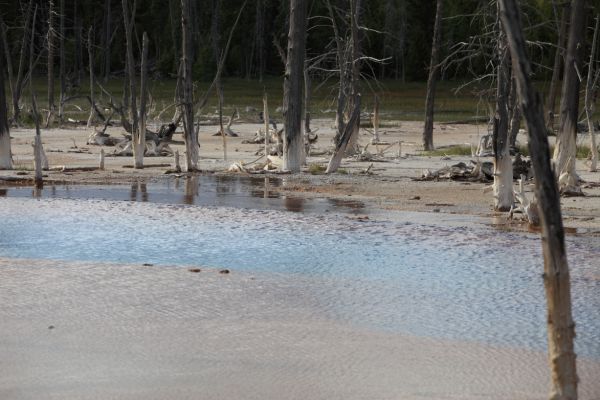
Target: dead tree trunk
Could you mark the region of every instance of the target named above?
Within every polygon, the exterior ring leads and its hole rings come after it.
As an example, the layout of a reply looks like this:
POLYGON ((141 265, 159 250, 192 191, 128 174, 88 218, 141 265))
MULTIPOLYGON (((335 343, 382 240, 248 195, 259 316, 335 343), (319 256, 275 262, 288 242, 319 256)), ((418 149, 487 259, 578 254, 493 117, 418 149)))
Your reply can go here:
POLYGON ((435 94, 437 78, 439 68, 438 64, 441 41, 441 24, 443 8, 443 0, 437 0, 436 7, 436 12, 432 44, 429 72, 427 86, 425 124, 423 134, 423 146, 426 151, 430 151, 434 149, 433 140, 433 132, 434 110, 435 94))
POLYGON ((74 58, 75 63, 74 64, 76 84, 78 87, 81 83, 82 78, 83 62, 83 49, 81 37, 82 37, 83 33, 82 19, 79 15, 79 2, 73 2, 74 6, 73 16, 74 24, 75 51, 74 58))
POLYGON ((569 269, 568 267, 558 189, 552 170, 540 96, 535 90, 531 81, 532 71, 527 56, 525 40, 522 33, 519 11, 515 0, 500 0, 501 16, 507 35, 513 62, 513 69, 516 74, 520 100, 524 116, 527 122, 529 135, 529 145, 535 177, 536 194, 539 202, 542 231, 542 242, 544 258, 544 283, 547 301, 547 314, 549 347, 549 356, 552 372, 552 391, 549 397, 554 400, 577 400, 577 390, 576 356, 574 350, 575 325, 572 317, 569 269))
MULTIPOLYGON (((29 80, 29 86, 31 98, 33 118, 34 120, 36 132, 34 140, 34 179, 36 187, 41 188, 43 185, 43 175, 42 171, 43 167, 43 157, 44 159, 41 137, 39 114, 37 109, 37 105, 32 76, 29 80)), ((30 74, 33 74, 34 46, 34 34, 31 35, 29 58, 29 68, 30 74)), ((37 10, 37 5, 33 11, 32 24, 32 28, 35 24, 37 10)))
POLYGON ((512 183, 513 179, 512 164, 510 154, 510 146, 508 134, 509 128, 508 97, 510 78, 509 54, 507 49, 506 36, 498 17, 497 60, 497 77, 496 81, 497 85, 496 96, 496 114, 494 120, 493 139, 494 161, 494 182, 493 186, 494 198, 494 208, 498 211, 509 211, 513 204, 513 188, 512 183))
POLYGON ((104 60, 103 77, 105 84, 108 80, 110 75, 111 59, 111 0, 105 0, 104 19, 104 47, 103 52, 104 60))
POLYGON ((360 102, 361 98, 359 94, 355 102, 354 109, 347 124, 343 133, 336 145, 334 152, 331 157, 326 170, 325 173, 328 174, 336 172, 339 167, 341 163, 342 158, 346 152, 346 148, 353 133, 352 126, 360 124, 360 102))
POLYGON ((134 157, 134 168, 139 169, 143 168, 143 163, 146 146, 146 116, 147 92, 147 85, 148 39, 146 32, 143 33, 142 48, 142 55, 140 77, 140 98, 139 121, 139 128, 136 140, 134 135, 132 135, 132 146, 134 157))
MULTIPOLYGON (((351 59, 350 63, 351 67, 351 89, 352 91, 348 110, 354 110, 354 106, 360 94, 361 66, 361 42, 359 25, 359 21, 362 8, 361 7, 361 0, 350 0, 350 28, 352 48, 351 53, 351 59)), ((349 140, 346 149, 346 154, 351 154, 355 153, 358 140, 360 126, 358 124, 352 127, 352 135, 349 140)))
POLYGON ((66 97, 66 80, 65 73, 66 75, 65 66, 66 61, 65 48, 65 11, 66 13, 65 4, 65 0, 60 0, 60 56, 59 64, 60 86, 60 90, 59 109, 58 114, 60 123, 62 123, 64 119, 64 104, 66 97))
POLYGON ((509 98, 509 105, 511 112, 510 122, 509 141, 509 145, 512 152, 517 152, 516 144, 517 138, 519 131, 522 117, 520 105, 518 99, 518 95, 516 85, 516 81, 514 77, 512 77, 511 82, 511 86, 509 98))
POLYGON ((578 76, 578 71, 582 71, 581 55, 584 47, 585 13, 585 0, 573 0, 566 57, 560 106, 560 125, 554 153, 554 159, 559 180, 559 187, 562 194, 581 195, 580 183, 576 171, 576 146, 577 124, 579 105, 579 94, 580 82, 578 76))
MULTIPOLYGON (((4 75, 5 72, 4 63, 8 61, 0 55, 0 168, 5 170, 13 168, 12 161, 10 135, 8 119, 8 115, 5 92, 4 75)), ((4 43, 0 43, 0 46, 4 47, 4 43)))
POLYGON ((8 81, 10 90, 11 100, 14 92, 13 81, 14 83, 12 60, 7 38, 7 28, 1 16, 0 17, 0 29, 1 41, 0 45, 3 47, 4 59, 6 64, 6 68, 8 73, 8 81))
MULTIPOLYGON (((136 152, 140 149, 136 144, 140 143, 139 132, 139 124, 137 104, 137 97, 135 67, 135 61, 133 51, 133 25, 135 18, 136 6, 136 1, 134 0, 134 5, 130 16, 128 0, 122 0, 123 17, 126 42, 126 58, 127 78, 129 85, 129 116, 131 123, 132 145, 134 164, 134 168, 141 168, 136 165, 136 160, 141 156, 136 152)), ((143 153, 141 157, 143 158, 143 153)))
POLYGON ((13 115, 12 117, 13 123, 18 125, 19 122, 20 110, 19 104, 21 97, 23 86, 24 78, 25 60, 27 47, 29 43, 29 39, 31 20, 32 8, 33 0, 30 0, 27 9, 25 16, 24 23, 23 39, 22 39, 20 56, 19 61, 19 65, 17 73, 17 77, 14 88, 12 100, 13 115))
POLYGON ((555 106, 558 93, 558 86, 560 78, 561 65, 563 64, 565 43, 568 17, 570 12, 569 2, 567 1, 562 6, 562 11, 560 23, 558 41, 555 53, 554 64, 549 93, 546 106, 547 110, 547 122, 546 124, 547 128, 550 132, 554 132, 555 114, 555 106))
POLYGON ((94 63, 93 40, 93 29, 94 28, 90 27, 88 33, 88 40, 87 40, 89 68, 90 90, 90 112, 87 123, 87 128, 91 128, 95 121, 95 85, 94 78, 95 80, 94 71, 94 63))
POLYGON ((285 130, 283 144, 283 169, 293 172, 299 172, 304 160, 304 149, 302 129, 302 97, 303 73, 306 43, 306 22, 307 0, 290 0, 290 16, 286 70, 284 80, 284 100, 283 109, 285 130))
POLYGON ((596 146, 595 135, 595 130, 592 117, 594 109, 593 91, 597 78, 594 78, 594 68, 596 52, 598 31, 599 29, 599 16, 596 16, 596 20, 593 39, 590 54, 590 58, 588 66, 588 72, 585 95, 585 108, 588 126, 588 130, 590 137, 590 141, 591 161, 589 171, 594 173, 597 169, 598 151, 596 146))
POLYGON ((46 127, 48 127, 52 124, 55 112, 54 83, 54 67, 55 45, 56 37, 54 17, 56 12, 53 0, 49 0, 48 7, 48 23, 47 46, 48 51, 47 68, 47 82, 48 86, 47 90, 48 96, 48 112, 46 122, 46 127))
POLYGON ((199 145, 196 133, 194 129, 193 104, 192 62, 193 47, 192 38, 192 29, 189 18, 191 12, 190 7, 190 0, 181 0, 182 14, 182 53, 183 75, 183 101, 182 99, 183 115, 184 137, 186 148, 186 171, 191 172, 197 170, 198 158, 198 149, 199 145))

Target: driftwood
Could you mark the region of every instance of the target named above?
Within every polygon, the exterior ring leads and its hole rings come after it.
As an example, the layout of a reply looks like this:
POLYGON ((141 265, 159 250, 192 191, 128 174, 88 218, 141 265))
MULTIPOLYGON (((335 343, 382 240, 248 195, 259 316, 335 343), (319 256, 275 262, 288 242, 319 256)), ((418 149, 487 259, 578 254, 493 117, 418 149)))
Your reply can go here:
POLYGON ((461 181, 478 182, 489 182, 493 180, 493 163, 489 162, 471 161, 470 165, 461 162, 454 165, 445 167, 438 170, 437 171, 425 170, 420 178, 413 179, 419 181, 443 180, 445 179, 461 181))

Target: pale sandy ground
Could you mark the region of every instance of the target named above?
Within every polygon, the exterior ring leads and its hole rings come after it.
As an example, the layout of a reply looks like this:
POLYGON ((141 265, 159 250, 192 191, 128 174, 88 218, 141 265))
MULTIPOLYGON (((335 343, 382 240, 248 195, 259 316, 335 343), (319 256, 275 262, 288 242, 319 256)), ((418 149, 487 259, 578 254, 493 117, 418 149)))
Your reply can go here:
MULTIPOLYGON (((451 160, 417 155, 420 148, 422 122, 386 122, 381 139, 392 144, 402 140, 401 158, 398 157, 398 144, 384 151, 385 162, 375 162, 371 170, 375 175, 360 175, 371 163, 345 159, 341 168, 350 174, 314 175, 306 173, 285 176, 285 182, 278 190, 290 191, 307 196, 353 197, 373 202, 381 208, 412 211, 438 211, 442 213, 463 214, 490 217, 491 224, 507 225, 505 214, 493 212, 492 194, 483 192, 484 184, 446 181, 434 182, 416 182, 411 179, 420 177, 425 169, 433 170, 462 161, 468 163, 473 157, 452 156, 451 160)), ((241 136, 227 139, 228 161, 223 160, 222 138, 211 135, 218 130, 216 126, 201 126, 200 166, 202 170, 223 173, 233 161, 253 162, 258 157, 254 155, 260 145, 241 144, 241 140, 252 138, 261 125, 257 123, 233 124, 233 130, 241 136)), ((55 129, 41 132, 51 166, 97 166, 101 147, 85 145, 90 129, 79 127, 67 129, 55 129)), ((565 226, 578 229, 579 234, 600 235, 600 187, 596 186, 600 180, 600 173, 589 173, 583 160, 578 160, 578 171, 583 179, 593 184, 584 188, 585 197, 562 199, 565 226)), ((106 171, 77 172, 63 173, 56 171, 46 172, 47 180, 85 183, 96 182, 126 182, 137 179, 159 179, 169 167, 150 167, 143 170, 135 170, 123 167, 132 165, 131 157, 106 157, 106 171)), ((437 147, 458 144, 478 144, 480 136, 488 133, 485 125, 436 125, 433 137, 437 147)), ((32 164, 32 147, 33 130, 12 129, 14 160, 19 168, 30 169, 32 164)), ((331 120, 313 120, 312 127, 318 129, 319 139, 315 147, 317 151, 328 149, 333 133, 331 120)), ((145 165, 172 164, 172 157, 146 157, 145 165)), ((309 157, 308 163, 326 165, 329 156, 309 157)), ((363 145, 370 141, 370 133, 363 129, 360 141, 363 145)), ((114 136, 121 136, 122 128, 112 128, 108 131, 114 136)), ((0 176, 15 175, 16 171, 0 171, 0 176)), ((24 178, 32 177, 32 171, 21 172, 24 178)), ((524 144, 527 136, 520 134, 518 140, 524 144)), ((184 145, 174 145, 178 149, 183 156, 184 145)), ((105 147, 105 151, 108 155, 115 148, 105 147)), ((376 149, 370 145, 369 151, 375 153, 376 149)), ((182 140, 178 133, 174 139, 182 140)), ((530 183, 526 190, 533 189, 530 183)))
MULTIPOLYGON (((520 400, 546 399, 549 386, 549 371, 545 354, 536 351, 373 331, 329 319, 303 300, 306 283, 302 278, 233 272, 226 276, 208 268, 195 274, 182 267, 76 263, 68 262, 0 259, 0 315, 2 322, 0 333, 0 398, 5 399, 279 399, 396 399, 419 400, 427 399, 520 400)), ((600 363, 579 358, 580 399, 600 399, 600 363)))

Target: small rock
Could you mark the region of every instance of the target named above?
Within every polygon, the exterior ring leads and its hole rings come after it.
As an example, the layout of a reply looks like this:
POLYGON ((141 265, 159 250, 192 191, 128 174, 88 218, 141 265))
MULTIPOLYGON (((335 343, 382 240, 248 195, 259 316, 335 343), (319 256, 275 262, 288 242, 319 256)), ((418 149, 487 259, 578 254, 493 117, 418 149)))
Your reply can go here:
POLYGON ((153 264, 149 263, 145 263, 141 265, 145 266, 153 266, 153 264))
POLYGON ((55 326, 53 325, 49 325, 51 326, 48 326, 49 331, 50 330, 55 329, 55 326))
POLYGON ((414 196, 409 199, 410 200, 419 200, 422 198, 419 196, 414 196))
POLYGON ((440 211, 440 209, 438 208, 436 208, 432 210, 432 212, 437 213, 441 212, 440 211))
POLYGON ((223 269, 218 272, 221 274, 229 274, 230 272, 231 271, 227 269, 223 269))
POLYGON ((189 268, 188 271, 193 273, 197 273, 201 272, 201 269, 199 268, 189 268))

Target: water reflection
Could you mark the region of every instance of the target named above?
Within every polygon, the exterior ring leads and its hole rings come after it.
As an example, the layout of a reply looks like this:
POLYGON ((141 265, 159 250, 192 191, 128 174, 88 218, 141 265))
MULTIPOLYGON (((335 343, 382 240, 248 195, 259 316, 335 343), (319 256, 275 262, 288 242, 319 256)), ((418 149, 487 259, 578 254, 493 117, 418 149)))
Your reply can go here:
POLYGON ((131 184, 129 199, 130 201, 134 201, 149 202, 149 195, 146 183, 140 182, 136 182, 131 184))
POLYGON ((191 205, 195 204, 195 199, 199 194, 199 189, 200 185, 199 183, 198 176, 190 176, 185 179, 185 184, 183 200, 183 204, 191 205))
POLYGON ((304 211, 304 207, 305 199, 297 197, 285 197, 284 199, 284 203, 286 210, 294 212, 300 212, 304 211))
POLYGON ((8 190, 6 189, 0 189, 0 197, 6 197, 8 192, 8 190))

